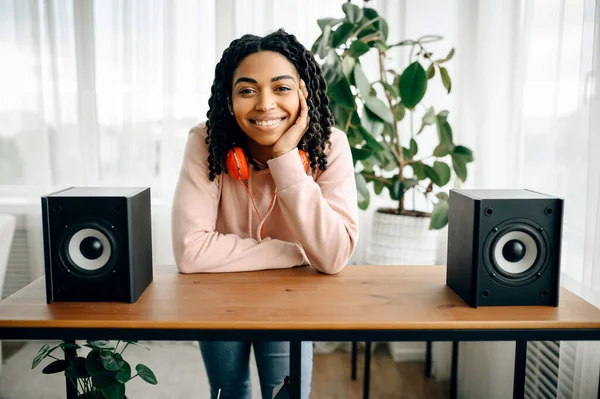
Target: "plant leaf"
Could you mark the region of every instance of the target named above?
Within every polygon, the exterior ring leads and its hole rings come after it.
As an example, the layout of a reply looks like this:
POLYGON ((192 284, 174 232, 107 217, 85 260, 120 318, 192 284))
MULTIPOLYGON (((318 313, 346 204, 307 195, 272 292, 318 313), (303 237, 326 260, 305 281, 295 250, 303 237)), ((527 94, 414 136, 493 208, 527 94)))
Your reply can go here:
POLYGON ((423 114, 422 122, 421 126, 417 134, 418 135, 422 132, 427 125, 432 125, 436 123, 436 117, 435 112, 433 107, 429 107, 424 115, 423 114))
POLYGON ((87 371, 86 366, 86 359, 82 357, 76 357, 71 363, 69 368, 65 372, 65 376, 73 379, 80 378, 86 378, 91 376, 87 371))
POLYGON ((363 99, 366 107, 372 112, 384 121, 391 124, 395 122, 390 108, 386 106, 384 102, 378 98, 370 96, 363 99))
POLYGON ((413 169, 413 172, 416 179, 419 180, 423 180, 427 177, 425 171, 424 164, 421 162, 415 162, 410 164, 413 169))
POLYGON ((39 365, 39 364, 46 356, 48 354, 49 346, 48 344, 44 344, 40 349, 38 353, 32 362, 32 369, 33 369, 39 365))
POLYGON ((105 370, 100 359, 100 354, 96 351, 90 351, 86 357, 85 363, 86 371, 92 376, 96 376, 104 374, 105 370))
POLYGON ((451 91, 451 80, 448 73, 446 68, 440 66, 439 69, 440 69, 440 73, 443 85, 446 88, 448 95, 451 91))
POLYGON ((131 379, 131 368, 129 364, 125 361, 124 362, 123 367, 117 372, 115 377, 118 382, 125 383, 131 379))
POLYGON ((99 389, 106 399, 123 399, 125 395, 125 385, 117 382, 117 383, 104 388, 99 389))
POLYGON ((464 182, 466 181, 467 177, 467 170, 466 163, 467 163, 462 156, 458 156, 452 155, 452 162, 454 170, 457 176, 464 182))
POLYGON ((385 90, 391 98, 396 99, 399 97, 399 93, 397 87, 393 86, 388 83, 384 81, 378 81, 381 83, 385 90))
POLYGON ((472 151, 466 147, 458 145, 458 146, 454 147, 453 154, 454 156, 458 156, 463 157, 466 163, 473 162, 474 159, 472 151))
POLYGON ((331 33, 332 29, 330 25, 327 25, 323 31, 317 50, 317 54, 321 59, 325 59, 327 54, 330 49, 330 43, 331 33))
POLYGON ((94 386, 95 387, 101 390, 119 384, 119 382, 112 378, 106 375, 101 375, 97 376, 92 376, 92 382, 94 386))
POLYGON ((43 374, 53 374, 57 373, 62 372, 69 368, 70 364, 70 362, 66 360, 56 360, 46 366, 42 371, 43 374))
POLYGON ((435 170, 431 166, 424 164, 425 173, 427 177, 431 180, 432 183, 438 186, 442 185, 440 184, 441 180, 440 177, 435 170))
POLYGON ((384 185, 382 182, 378 180, 374 180, 373 183, 374 190, 375 194, 379 195, 383 191, 384 185))
POLYGON ((354 24, 359 22, 363 17, 363 12, 362 8, 348 2, 342 5, 342 7, 343 11, 346 16, 346 17, 349 22, 354 24))
POLYGON ((328 84, 327 89, 327 94, 339 105, 345 108, 352 109, 356 109, 356 105, 353 94, 350 88, 348 80, 344 77, 336 82, 332 84, 328 84))
POLYGON ((333 27, 343 21, 343 19, 331 18, 325 18, 321 19, 318 19, 317 22, 322 32, 325 30, 326 26, 333 27))
POLYGON ((411 138, 409 150, 409 153, 410 159, 414 159, 412 158, 417 154, 418 150, 418 146, 416 141, 412 138, 411 138))
POLYGON ((432 79, 435 75, 435 68, 433 62, 428 68, 426 72, 427 78, 428 80, 432 79))
POLYGON ((384 123, 366 107, 363 107, 361 122, 362 126, 374 137, 379 137, 384 129, 384 123))
POLYGON ((434 206, 434 208, 431 214, 431 217, 429 229, 440 229, 447 225, 448 221, 448 215, 449 205, 448 201, 440 199, 434 206))
POLYGON ((454 146, 452 134, 452 130, 449 123, 447 121, 447 113, 441 114, 445 111, 441 111, 438 115, 436 119, 437 128, 438 132, 438 138, 441 145, 443 145, 450 153, 454 148, 454 146))
POLYGON ((396 118, 397 121, 399 121, 403 120, 404 116, 405 116, 406 110, 402 103, 399 103, 394 106, 394 111, 396 118))
POLYGON ((120 354, 102 350, 100 353, 100 359, 104 368, 110 371, 118 371, 123 365, 123 360, 120 354))
POLYGON ((447 193, 443 192, 440 192, 436 194, 436 197, 441 200, 448 201, 449 199, 449 197, 447 193))
POLYGON ((427 77, 425 71, 418 61, 415 61, 404 70, 399 81, 399 89, 402 102, 407 109, 412 109, 421 101, 425 94, 427 87, 427 77))
POLYGON ((433 156, 440 158, 441 158, 449 154, 450 153, 448 149, 446 148, 444 144, 440 144, 434 149, 433 154, 433 156))
POLYGON ((354 67, 356 64, 356 59, 350 56, 347 56, 342 59, 342 72, 349 80, 350 84, 354 84, 354 80, 353 73, 354 67))
POLYGON ((359 63, 357 63, 354 68, 354 75, 355 85, 358 90, 359 94, 362 99, 365 99, 370 96, 371 86, 359 63))
POLYGON ((331 37, 331 48, 337 48, 346 43, 351 36, 354 30, 354 23, 344 23, 335 29, 337 30, 332 32, 331 37))
POLYGON ((138 364, 136 367, 136 370, 139 376, 145 381, 150 384, 155 385, 157 384, 157 380, 154 374, 151 369, 146 366, 142 364, 138 364))
POLYGON ((372 156, 372 152, 370 150, 362 148, 351 147, 352 157, 355 162, 360 161, 367 159, 371 156, 372 156))
POLYGON ((446 163, 437 161, 435 162, 434 163, 433 168, 436 172, 439 177, 439 184, 436 184, 440 187, 445 186, 449 181, 451 176, 451 172, 450 168, 446 163))
POLYGON ((357 190, 358 205, 360 209, 365 210, 367 209, 370 201, 370 194, 367 185, 366 181, 363 175, 359 173, 355 173, 355 179, 357 190))
POLYGON ((352 57, 354 58, 358 58, 368 52, 371 48, 366 44, 359 40, 355 40, 350 46, 348 54, 352 57))
POLYGON ((443 59, 436 60, 435 62, 439 64, 446 62, 452 59, 454 55, 455 51, 455 50, 453 47, 449 52, 447 56, 443 59))

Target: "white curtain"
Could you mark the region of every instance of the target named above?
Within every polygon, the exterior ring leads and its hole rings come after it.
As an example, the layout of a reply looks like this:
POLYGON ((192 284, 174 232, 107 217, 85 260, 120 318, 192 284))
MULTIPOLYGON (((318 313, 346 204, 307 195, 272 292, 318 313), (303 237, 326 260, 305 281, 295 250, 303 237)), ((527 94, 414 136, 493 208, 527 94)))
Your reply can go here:
MULTIPOLYGON (((461 81, 456 83, 457 117, 456 134, 472 146, 476 155, 472 178, 464 186, 483 188, 527 188, 561 197, 565 200, 561 269, 561 284, 596 306, 600 306, 600 213, 600 163, 597 155, 600 150, 600 93, 598 83, 600 68, 599 11, 593 0, 516 0, 501 3, 491 0, 487 1, 456 3, 461 25, 457 47, 462 50, 461 66, 458 71, 461 81)), ((459 360, 459 397, 469 398, 490 395, 500 398, 511 396, 514 343, 462 343, 459 360)), ((559 389, 577 398, 595 397, 598 383, 600 356, 597 342, 561 343, 561 354, 567 351, 576 353, 574 362, 561 355, 559 389)))
MULTIPOLYGON (((70 185, 119 185, 152 186, 154 247, 156 263, 172 264, 169 209, 188 129, 205 118, 215 64, 230 41, 244 33, 264 34, 283 26, 309 48, 319 33, 316 19, 341 15, 342 0, 102 0, 0 0, 0 127, 0 205, 22 201, 32 204, 32 213, 39 213, 39 196, 70 185)), ((562 271, 562 284, 598 307, 600 303, 600 160, 594 155, 600 153, 599 12, 593 0, 375 0, 368 3, 388 19, 391 41, 438 33, 446 40, 429 45, 437 55, 445 55, 450 47, 457 48, 455 57, 447 66, 453 82, 451 96, 444 95, 441 85, 428 92, 428 102, 449 110, 455 139, 475 151, 465 188, 528 188, 563 197, 565 202, 562 271)), ((577 367, 572 381, 578 396, 584 397, 598 380, 598 349, 591 343, 577 343, 577 367)), ((388 201, 383 197, 373 201, 370 209, 361 213, 361 240, 353 263, 362 263, 362 248, 369 233, 372 210, 388 201)), ((476 373, 466 373, 469 348, 461 349, 461 393, 466 397, 476 391, 476 373)), ((404 49, 396 49, 390 67, 406 66, 404 49)), ((447 364, 437 364, 437 376, 447 377, 447 364)), ((484 370, 485 364, 469 362, 475 369, 484 370)), ((40 230, 41 222, 35 221, 33 229, 40 230)))

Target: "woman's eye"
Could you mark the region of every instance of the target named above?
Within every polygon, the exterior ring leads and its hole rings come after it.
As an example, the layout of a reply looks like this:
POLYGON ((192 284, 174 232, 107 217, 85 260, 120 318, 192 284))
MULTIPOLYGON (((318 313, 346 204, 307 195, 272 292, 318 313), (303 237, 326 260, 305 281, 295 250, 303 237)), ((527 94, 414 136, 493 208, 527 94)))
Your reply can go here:
POLYGON ((275 89, 277 91, 288 91, 292 90, 290 88, 285 86, 282 86, 275 89))
POLYGON ((253 90, 249 89, 241 89, 239 92, 239 94, 249 94, 253 92, 253 90))

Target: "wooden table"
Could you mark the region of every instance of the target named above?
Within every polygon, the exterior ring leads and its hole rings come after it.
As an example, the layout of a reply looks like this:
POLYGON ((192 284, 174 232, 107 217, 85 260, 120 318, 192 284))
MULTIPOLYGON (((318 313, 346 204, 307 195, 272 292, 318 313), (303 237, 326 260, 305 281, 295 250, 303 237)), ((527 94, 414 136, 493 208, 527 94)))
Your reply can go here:
POLYGON ((244 273, 182 275, 173 267, 155 269, 154 281, 135 304, 117 303, 60 303, 46 304, 44 278, 39 279, 0 303, 0 339, 53 339, 64 340, 87 339, 191 340, 267 340, 291 342, 291 386, 294 397, 300 397, 300 341, 516 341, 514 397, 523 397, 527 340, 600 340, 600 310, 564 289, 560 289, 560 307, 491 307, 469 308, 445 283, 445 266, 348 266, 338 276, 323 275, 308 267, 244 273))

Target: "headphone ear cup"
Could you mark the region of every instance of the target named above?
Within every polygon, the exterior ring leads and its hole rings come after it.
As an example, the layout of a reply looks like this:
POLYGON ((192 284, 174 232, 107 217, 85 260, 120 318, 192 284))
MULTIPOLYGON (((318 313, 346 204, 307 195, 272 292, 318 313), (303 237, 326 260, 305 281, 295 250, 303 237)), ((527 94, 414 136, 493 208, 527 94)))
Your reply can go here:
POLYGON ((305 151, 302 150, 298 150, 298 153, 301 159, 302 163, 304 167, 305 173, 307 173, 309 169, 309 161, 308 156, 305 151))
POLYGON ((243 151, 240 147, 235 147, 229 150, 226 156, 226 166, 228 173, 233 179, 238 180, 247 180, 249 177, 249 169, 246 157, 243 151))

